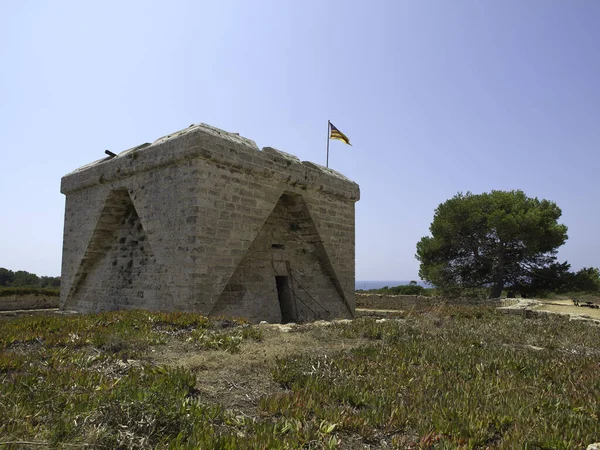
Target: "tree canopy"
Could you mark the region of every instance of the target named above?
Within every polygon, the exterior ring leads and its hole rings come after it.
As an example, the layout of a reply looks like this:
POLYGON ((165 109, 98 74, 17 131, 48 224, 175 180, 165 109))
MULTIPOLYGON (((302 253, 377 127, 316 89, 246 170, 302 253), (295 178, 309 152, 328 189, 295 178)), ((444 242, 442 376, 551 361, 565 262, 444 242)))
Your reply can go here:
POLYGON ((458 286, 469 288, 492 286, 490 297, 498 297, 505 286, 517 287, 530 284, 534 273, 548 267, 556 261, 556 251, 567 239, 567 227, 557 222, 561 215, 561 210, 554 202, 527 197, 521 190, 511 191, 494 191, 482 194, 460 193, 437 207, 430 229, 431 235, 424 237, 418 242, 416 257, 420 262, 420 277, 437 287, 450 288, 458 286))
POLYGON ((24 271, 18 271, 14 272, 8 269, 0 267, 0 286, 11 287, 60 287, 60 277, 39 276, 35 274, 24 271))
POLYGON ((543 295, 550 293, 585 292, 600 292, 600 272, 597 268, 589 267, 585 267, 576 272, 570 272, 570 264, 565 263, 553 263, 545 267, 533 270, 527 280, 528 282, 517 287, 524 296, 543 295))

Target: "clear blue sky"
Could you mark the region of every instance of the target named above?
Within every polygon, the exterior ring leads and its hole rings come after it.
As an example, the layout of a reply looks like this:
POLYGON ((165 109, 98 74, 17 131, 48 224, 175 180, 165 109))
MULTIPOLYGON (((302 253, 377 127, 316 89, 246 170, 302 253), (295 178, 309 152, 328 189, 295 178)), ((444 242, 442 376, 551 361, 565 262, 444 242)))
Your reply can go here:
POLYGON ((332 140, 330 165, 361 185, 362 198, 356 208, 356 280, 416 279, 415 243, 428 232, 435 207, 458 192, 522 189, 527 195, 554 200, 563 210, 562 222, 569 226, 569 240, 558 254, 575 268, 600 265, 600 151, 600 2, 590 0, 434 1, 160 1, 23 1, 0 3, 0 106, 1 172, 0 267, 46 275, 60 275, 64 202, 59 190, 61 176, 86 163, 101 158, 105 149, 118 152, 201 121, 252 138, 260 147, 271 146, 324 165, 327 119, 350 137, 353 148, 332 140))

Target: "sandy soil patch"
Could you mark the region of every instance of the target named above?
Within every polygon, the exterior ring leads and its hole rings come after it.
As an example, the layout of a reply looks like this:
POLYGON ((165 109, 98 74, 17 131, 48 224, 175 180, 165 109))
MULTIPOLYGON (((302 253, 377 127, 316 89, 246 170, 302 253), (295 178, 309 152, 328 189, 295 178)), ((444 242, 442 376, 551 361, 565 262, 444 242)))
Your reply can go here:
POLYGON ((578 307, 574 306, 572 300, 554 300, 550 301, 546 300, 540 300, 544 304, 534 309, 539 310, 560 313, 567 313, 573 315, 584 315, 596 319, 600 319, 600 309, 596 309, 585 307, 578 307))
POLYGON ((365 339, 352 339, 337 337, 321 324, 312 324, 288 326, 276 325, 259 325, 263 331, 264 337, 262 342, 247 341, 243 343, 238 353, 231 353, 224 351, 194 349, 193 345, 183 342, 171 342, 167 345, 156 349, 152 356, 153 361, 159 364, 167 364, 189 368, 196 374, 198 394, 203 400, 220 405, 241 415, 256 416, 260 399, 264 396, 274 394, 282 389, 273 381, 271 373, 277 359, 300 354, 311 354, 320 355, 349 350, 365 342, 365 339))

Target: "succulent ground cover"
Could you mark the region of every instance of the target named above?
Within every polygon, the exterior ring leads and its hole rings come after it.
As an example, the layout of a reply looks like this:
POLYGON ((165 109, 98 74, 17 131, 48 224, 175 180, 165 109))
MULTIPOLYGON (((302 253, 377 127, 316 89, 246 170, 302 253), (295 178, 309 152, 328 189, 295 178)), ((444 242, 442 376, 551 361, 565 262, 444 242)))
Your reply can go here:
POLYGON ((69 316, 41 315, 0 320, 0 448, 223 448, 422 448, 575 449, 600 440, 600 328, 559 318, 524 319, 481 307, 441 307, 408 313, 387 321, 365 318, 346 323, 299 325, 282 329, 269 325, 252 326, 242 321, 203 317, 195 314, 136 311, 69 316))

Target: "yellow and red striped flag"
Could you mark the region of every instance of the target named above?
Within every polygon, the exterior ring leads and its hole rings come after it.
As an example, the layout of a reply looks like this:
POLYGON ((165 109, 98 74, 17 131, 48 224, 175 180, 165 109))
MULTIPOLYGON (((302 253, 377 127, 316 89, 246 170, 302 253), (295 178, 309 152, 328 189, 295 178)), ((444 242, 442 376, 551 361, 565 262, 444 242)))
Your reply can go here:
POLYGON ((351 146, 351 144, 349 138, 332 124, 333 123, 329 123, 330 125, 330 134, 329 138, 332 139, 340 140, 347 144, 351 146))

